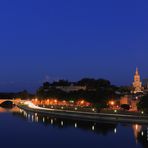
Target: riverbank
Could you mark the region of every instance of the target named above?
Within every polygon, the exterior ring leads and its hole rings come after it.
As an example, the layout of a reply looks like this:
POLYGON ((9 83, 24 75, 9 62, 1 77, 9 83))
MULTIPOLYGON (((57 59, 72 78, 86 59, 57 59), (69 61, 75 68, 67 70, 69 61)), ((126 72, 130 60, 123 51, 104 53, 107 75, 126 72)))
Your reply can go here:
POLYGON ((84 120, 97 122, 102 121, 111 121, 120 122, 135 123, 144 124, 148 124, 148 116, 142 115, 127 115, 115 113, 114 114, 102 113, 98 113, 84 112, 74 111, 62 110, 52 109, 36 107, 37 108, 30 107, 26 105, 18 104, 18 107, 21 109, 31 112, 43 114, 50 115, 54 116, 67 118, 80 120, 84 120))

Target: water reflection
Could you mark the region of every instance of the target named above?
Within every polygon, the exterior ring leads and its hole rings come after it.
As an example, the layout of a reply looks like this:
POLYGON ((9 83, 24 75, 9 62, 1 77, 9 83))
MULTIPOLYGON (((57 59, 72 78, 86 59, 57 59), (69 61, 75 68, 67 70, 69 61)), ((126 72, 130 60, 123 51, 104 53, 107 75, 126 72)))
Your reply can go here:
POLYGON ((19 110, 18 112, 15 112, 12 114, 30 122, 36 122, 44 124, 45 126, 52 125, 53 127, 62 128, 78 128, 82 130, 90 131, 95 133, 98 134, 106 135, 110 133, 115 133, 115 128, 117 133, 117 128, 118 124, 116 123, 105 123, 101 122, 99 123, 84 121, 75 120, 73 119, 59 118, 52 116, 46 116, 41 114, 33 113, 27 113, 27 112, 23 110, 19 110))
POLYGON ((10 108, 4 107, 0 107, 0 113, 11 112, 19 112, 19 110, 17 106, 12 106, 14 107, 8 107, 10 108))
POLYGON ((138 142, 140 142, 142 144, 143 148, 148 148, 148 129, 144 129, 144 130, 139 132, 137 138, 138 142))
POLYGON ((110 123, 86 121, 82 121, 73 119, 70 119, 52 116, 47 116, 42 114, 26 112, 26 111, 16 108, 14 108, 13 111, 13 115, 27 121, 28 122, 39 123, 44 125, 45 126, 51 126, 57 128, 64 129, 69 128, 73 128, 81 130, 85 130, 85 131, 93 133, 97 135, 106 136, 112 134, 120 134, 119 126, 121 127, 132 128, 133 132, 133 135, 135 139, 135 143, 139 144, 140 143, 143 148, 147 148, 148 146, 148 125, 144 125, 132 124, 134 125, 123 123, 124 124, 120 124, 115 122, 110 123))

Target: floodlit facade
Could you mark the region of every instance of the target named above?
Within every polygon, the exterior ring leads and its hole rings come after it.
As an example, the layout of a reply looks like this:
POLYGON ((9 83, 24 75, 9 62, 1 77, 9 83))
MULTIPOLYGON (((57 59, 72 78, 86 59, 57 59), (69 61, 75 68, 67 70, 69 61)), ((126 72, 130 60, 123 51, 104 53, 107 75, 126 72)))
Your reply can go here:
POLYGON ((136 68, 136 72, 134 76, 133 88, 133 92, 134 94, 143 92, 142 89, 142 83, 140 78, 140 74, 139 73, 138 68, 136 68))

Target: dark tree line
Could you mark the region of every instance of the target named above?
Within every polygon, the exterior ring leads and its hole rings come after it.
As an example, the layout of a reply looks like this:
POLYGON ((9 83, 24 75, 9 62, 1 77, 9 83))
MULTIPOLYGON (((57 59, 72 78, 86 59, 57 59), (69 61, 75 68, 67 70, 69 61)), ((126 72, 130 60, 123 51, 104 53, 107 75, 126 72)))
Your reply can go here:
POLYGON ((77 100, 81 98, 84 98, 85 100, 99 105, 105 107, 108 101, 108 99, 113 98, 116 96, 115 92, 118 88, 118 87, 111 85, 110 81, 103 79, 92 79, 86 78, 76 82, 71 82, 64 80, 59 80, 61 81, 51 83, 47 82, 43 83, 43 86, 42 86, 38 89, 36 94, 38 98, 44 99, 51 98, 57 98, 63 100, 77 100), (69 92, 65 92, 61 90, 56 88, 58 86, 71 86, 69 85, 78 86, 86 86, 86 90, 73 91, 69 92))
POLYGON ((138 109, 144 111, 146 113, 148 113, 148 94, 144 96, 140 99, 140 100, 138 104, 138 109))
POLYGON ((25 90, 15 93, 0 93, 0 99, 9 99, 18 98, 25 99, 29 99, 34 97, 34 95, 29 93, 27 90, 25 90))

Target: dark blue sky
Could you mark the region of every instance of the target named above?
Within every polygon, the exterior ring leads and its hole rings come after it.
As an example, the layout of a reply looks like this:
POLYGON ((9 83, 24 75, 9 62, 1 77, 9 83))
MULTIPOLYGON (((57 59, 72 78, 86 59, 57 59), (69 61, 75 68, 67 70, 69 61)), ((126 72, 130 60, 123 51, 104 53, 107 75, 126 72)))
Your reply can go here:
POLYGON ((77 80, 83 77, 105 78, 111 80, 112 83, 120 85, 131 84, 136 66, 138 66, 140 70, 142 78, 148 77, 148 69, 147 65, 148 49, 148 3, 140 0, 57 0, 49 1, 51 0, 0 0, 0 68, 0 91, 16 91, 24 89, 33 90, 46 80, 53 80, 61 78, 72 80, 77 80))

